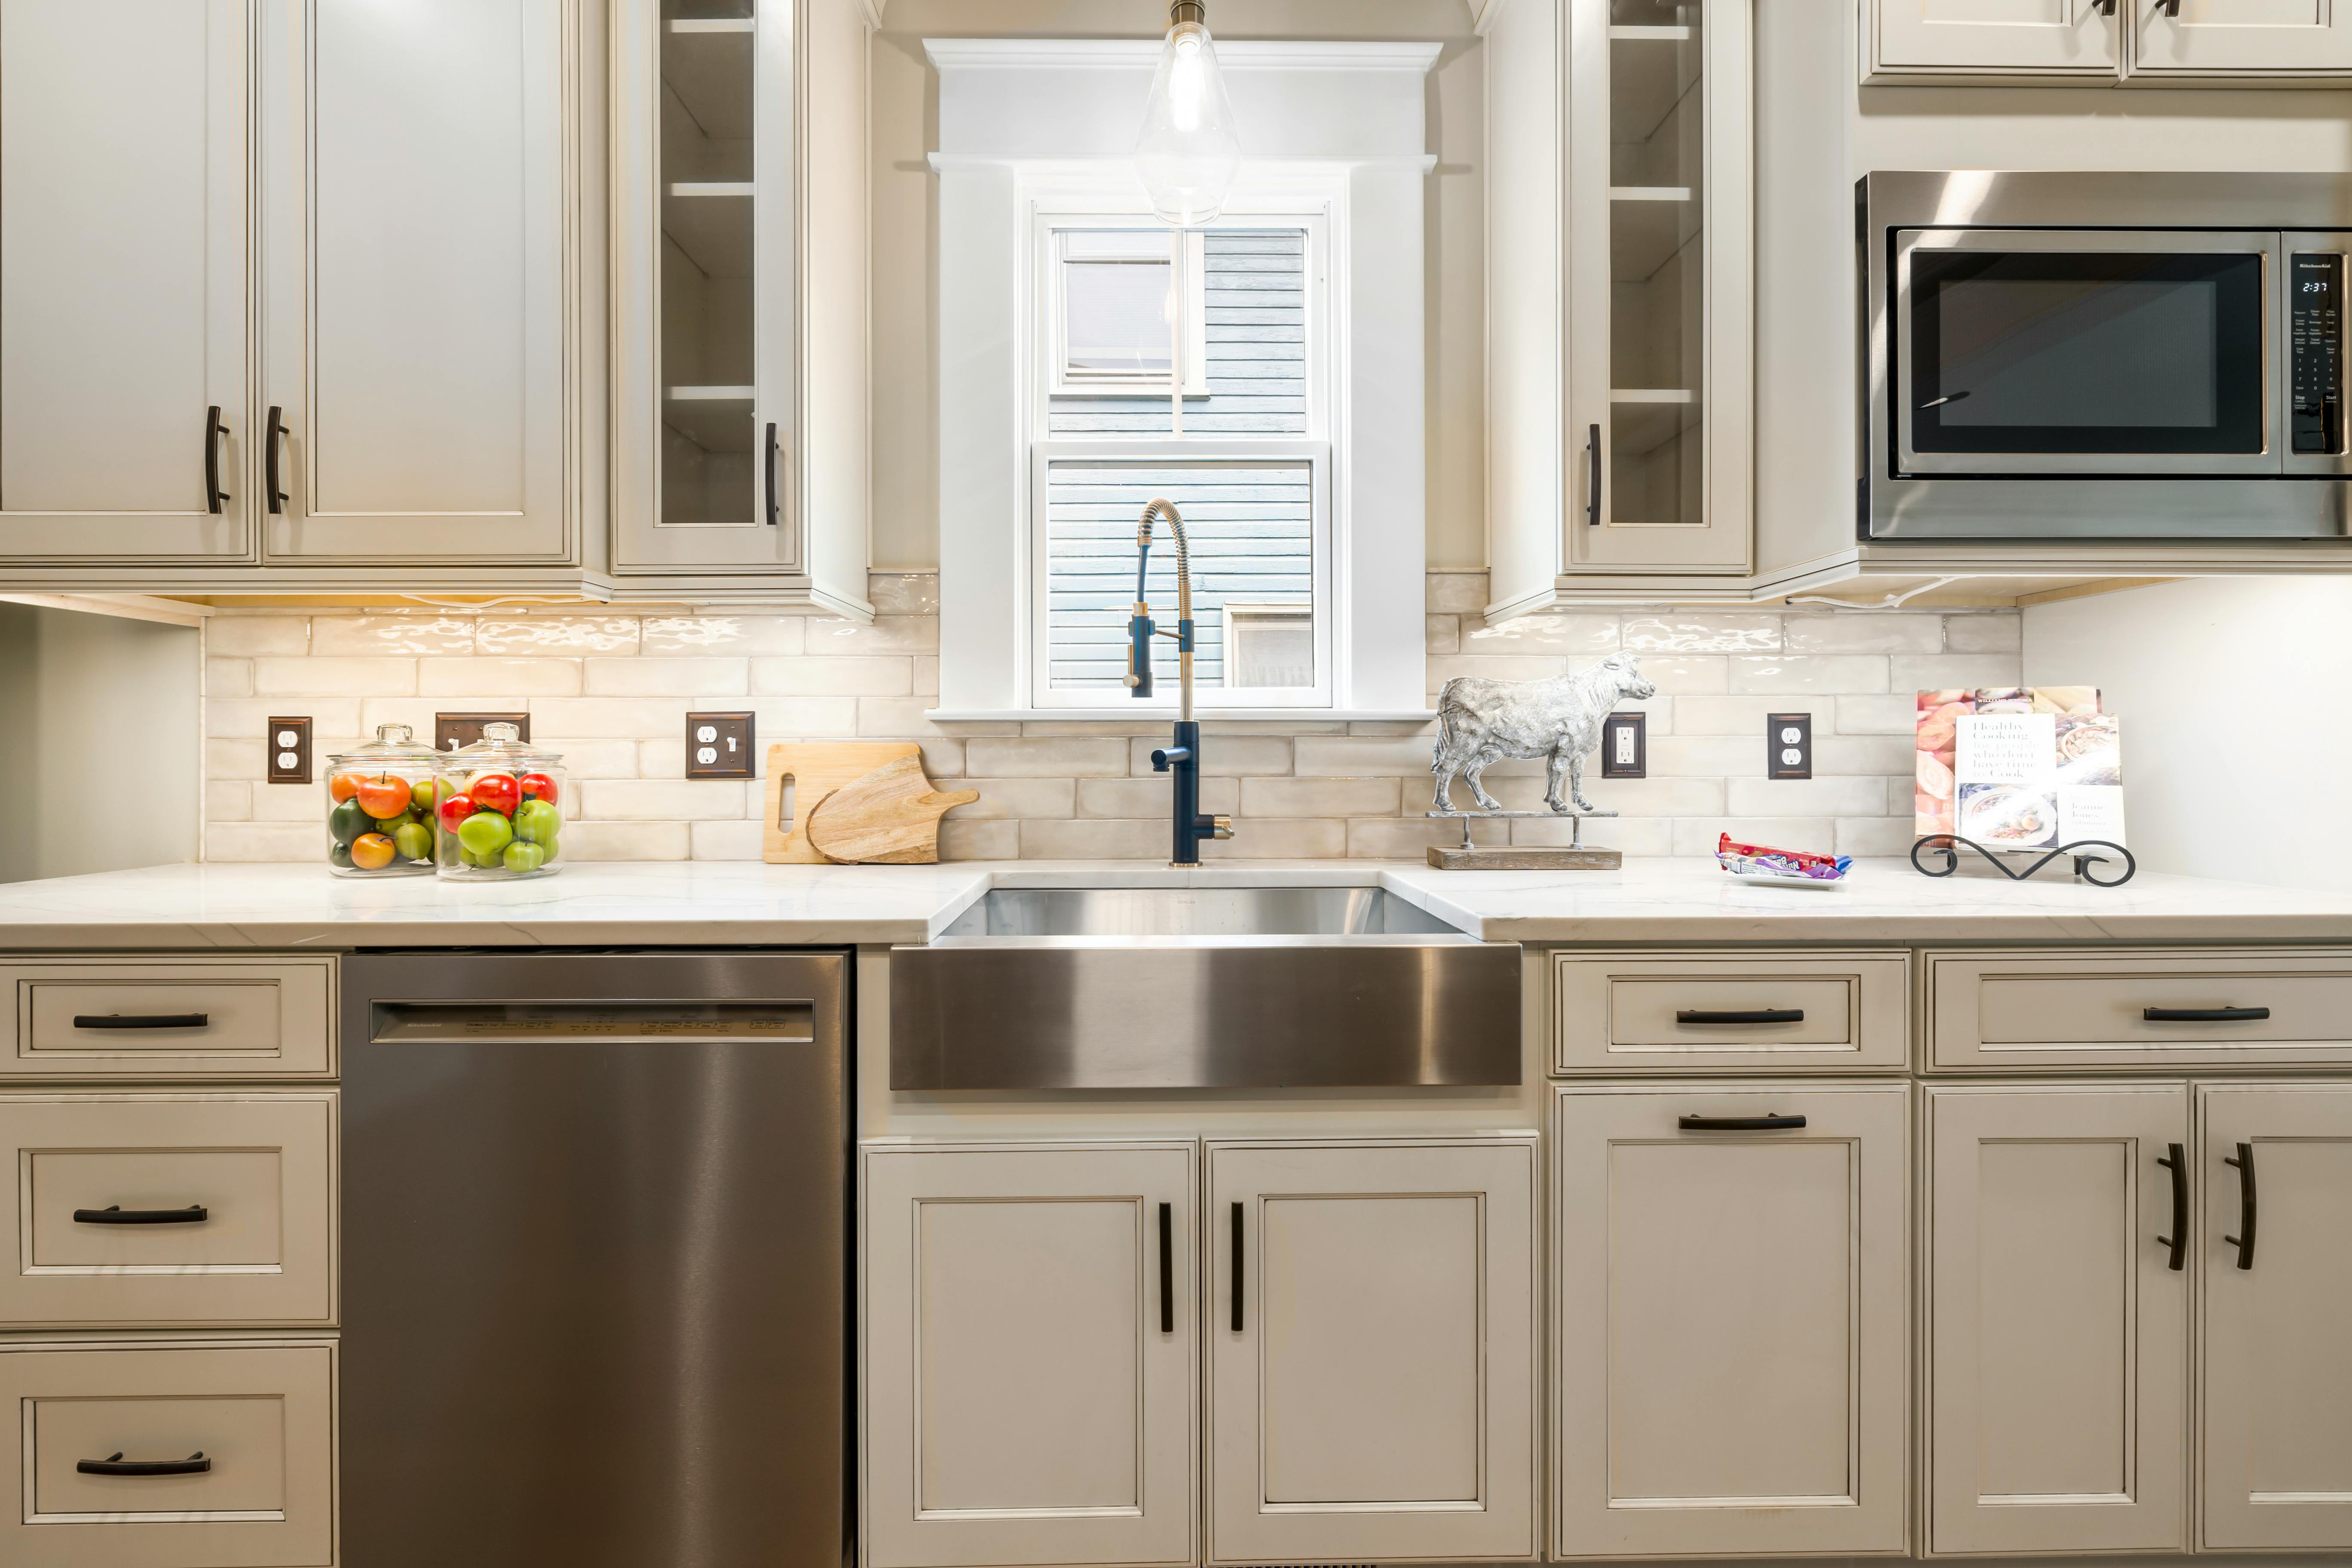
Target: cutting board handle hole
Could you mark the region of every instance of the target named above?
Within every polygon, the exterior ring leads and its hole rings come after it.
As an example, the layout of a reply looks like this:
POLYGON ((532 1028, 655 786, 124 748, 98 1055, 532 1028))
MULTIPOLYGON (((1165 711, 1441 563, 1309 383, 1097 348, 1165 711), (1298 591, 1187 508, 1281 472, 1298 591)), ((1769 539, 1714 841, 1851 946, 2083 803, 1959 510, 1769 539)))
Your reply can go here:
POLYGON ((790 834, 794 829, 797 779, 793 774, 783 774, 779 795, 779 819, 775 826, 780 832, 790 834))

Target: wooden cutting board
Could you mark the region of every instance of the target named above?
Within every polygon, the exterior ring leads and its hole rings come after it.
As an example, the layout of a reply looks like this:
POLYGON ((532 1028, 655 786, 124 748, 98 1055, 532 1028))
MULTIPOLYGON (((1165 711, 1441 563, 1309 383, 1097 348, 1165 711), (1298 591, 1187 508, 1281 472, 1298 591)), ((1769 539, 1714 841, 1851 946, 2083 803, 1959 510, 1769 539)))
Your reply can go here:
POLYGON ((807 837, 827 858, 845 863, 929 864, 938 862, 938 823, 945 810, 980 799, 978 790, 941 793, 933 791, 918 753, 892 761, 827 795, 807 816, 807 837))
POLYGON ((768 747, 762 859, 771 864, 833 864, 809 841, 804 831, 811 816, 826 796, 878 768, 905 757, 919 757, 920 746, 911 742, 781 742, 768 747), (792 784, 791 816, 785 816, 786 784, 792 784))

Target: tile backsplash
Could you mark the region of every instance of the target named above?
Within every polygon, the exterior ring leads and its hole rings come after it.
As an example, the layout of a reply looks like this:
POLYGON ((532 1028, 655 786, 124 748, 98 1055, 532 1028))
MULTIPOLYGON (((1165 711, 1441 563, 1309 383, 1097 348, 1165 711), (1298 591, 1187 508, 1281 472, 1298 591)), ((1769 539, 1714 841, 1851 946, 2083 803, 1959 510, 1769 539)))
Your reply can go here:
MULTIPOLYGON (((565 852, 581 860, 758 859, 764 784, 684 780, 683 714, 697 708, 756 711, 758 743, 845 738, 918 740, 940 787, 982 791, 942 824, 945 858, 1163 858, 1169 784, 1148 762, 1165 721, 931 724, 939 663, 936 579, 927 574, 876 574, 874 625, 806 615, 656 614, 572 606, 474 612, 222 610, 205 626, 205 858, 238 861, 310 859, 321 853, 324 787, 266 784, 264 722, 272 714, 311 713, 319 757, 372 737, 379 722, 406 722, 429 743, 437 710, 529 710, 535 742, 564 755, 575 801, 565 852)), ((1913 690, 2019 683, 2021 617, 2016 611, 1623 608, 1537 616, 1487 627, 1483 573, 1431 573, 1426 628, 1430 692, 1452 676, 1538 679, 1621 649, 1638 654, 1659 695, 1648 701, 1648 778, 1587 782, 1588 797, 1624 815, 1589 825, 1587 840, 1644 855, 1711 853, 1718 833, 1799 848, 1866 855, 1905 854, 1910 842, 1913 690), (1814 715, 1815 777, 1780 782, 1765 778, 1764 717, 1783 710, 1814 715)), ((1203 848, 1221 858, 1419 858, 1427 843, 1456 841, 1458 826, 1427 820, 1433 725, 1300 721, 1208 723, 1202 809, 1234 816, 1235 838, 1203 848)), ((1508 807, 1540 805, 1541 763, 1497 764, 1487 786, 1508 807)), ((1516 843, 1566 843, 1567 823, 1517 820, 1508 829, 1516 843)))

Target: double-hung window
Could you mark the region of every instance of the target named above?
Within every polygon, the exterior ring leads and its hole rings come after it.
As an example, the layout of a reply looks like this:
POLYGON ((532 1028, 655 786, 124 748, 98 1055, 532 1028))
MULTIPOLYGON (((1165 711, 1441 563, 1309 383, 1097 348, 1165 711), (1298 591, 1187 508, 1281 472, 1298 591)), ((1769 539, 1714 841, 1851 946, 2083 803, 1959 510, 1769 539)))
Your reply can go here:
MULTIPOLYGON (((1127 624, 1137 594, 1138 520, 1149 500, 1164 498, 1179 510, 1188 541, 1200 708, 1328 707, 1332 703, 1331 540, 1327 224, 1320 212, 1239 214, 1206 227, 1175 232, 1143 214, 1038 212, 1034 347, 1041 362, 1031 408, 1033 616, 1033 704, 1039 709, 1096 708, 1127 700, 1127 624)), ((1176 541, 1164 523, 1157 527, 1144 595, 1162 628, 1175 628, 1176 541)), ((1162 638, 1154 661, 1172 696, 1175 645, 1162 638)))

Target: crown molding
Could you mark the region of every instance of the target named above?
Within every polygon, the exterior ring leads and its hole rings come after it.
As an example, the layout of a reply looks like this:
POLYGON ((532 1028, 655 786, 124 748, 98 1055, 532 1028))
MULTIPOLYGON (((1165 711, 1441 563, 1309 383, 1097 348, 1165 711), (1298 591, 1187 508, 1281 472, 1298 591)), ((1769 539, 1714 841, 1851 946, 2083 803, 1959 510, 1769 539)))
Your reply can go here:
POLYGON ((1473 0, 1473 26, 1475 33, 1483 37, 1486 36, 1507 4, 1507 0, 1473 0))

